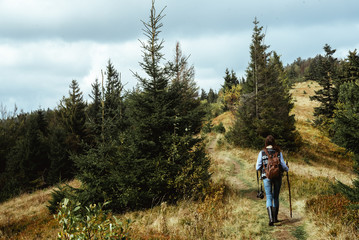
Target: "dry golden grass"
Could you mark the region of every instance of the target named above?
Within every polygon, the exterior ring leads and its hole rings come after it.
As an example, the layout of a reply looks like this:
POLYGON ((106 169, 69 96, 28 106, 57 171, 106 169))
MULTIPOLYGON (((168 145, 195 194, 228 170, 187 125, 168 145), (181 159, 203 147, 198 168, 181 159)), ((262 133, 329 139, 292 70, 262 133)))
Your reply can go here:
MULTIPOLYGON (((53 187, 31 193, 26 193, 0 204, 0 239, 54 239, 58 230, 57 224, 52 215, 48 211, 46 207, 51 196, 51 193, 55 187, 53 187)), ((70 185, 76 187, 80 185, 79 181, 75 180, 69 183, 70 185)))
POLYGON ((235 118, 235 117, 232 112, 228 111, 230 112, 226 112, 220 115, 214 119, 213 119, 212 123, 213 125, 217 125, 221 123, 222 122, 226 130, 230 130, 228 129, 234 124, 235 118))
POLYGON ((295 85, 291 91, 292 96, 295 103, 294 109, 293 109, 292 113, 295 114, 297 122, 298 121, 302 121, 313 120, 313 115, 314 107, 315 107, 319 106, 318 102, 312 101, 309 98, 309 96, 313 96, 315 94, 314 91, 320 90, 320 86, 316 82, 312 81, 308 81, 306 82, 302 82, 295 84, 295 85))

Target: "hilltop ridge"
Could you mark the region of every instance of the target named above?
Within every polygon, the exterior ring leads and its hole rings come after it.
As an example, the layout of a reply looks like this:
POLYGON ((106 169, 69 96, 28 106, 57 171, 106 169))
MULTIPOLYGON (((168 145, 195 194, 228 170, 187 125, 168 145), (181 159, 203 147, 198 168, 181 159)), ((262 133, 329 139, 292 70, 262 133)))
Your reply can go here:
MULTIPOLYGON (((289 215, 288 190, 286 180, 283 179, 279 217, 283 222, 274 228, 268 227, 265 205, 265 201, 256 198, 257 185, 254 165, 258 150, 236 148, 226 143, 224 134, 212 132, 207 135, 207 151, 212 161, 211 171, 213 184, 204 201, 181 200, 176 206, 165 203, 147 210, 124 213, 120 218, 129 218, 133 220, 130 235, 135 239, 268 239, 331 239, 334 230, 337 238, 345 238, 353 236, 345 227, 339 224, 332 223, 325 228, 319 226, 314 215, 306 210, 306 202, 321 193, 325 193, 336 179, 349 184, 354 176, 351 169, 352 165, 349 155, 345 153, 343 149, 330 142, 329 138, 325 136, 311 125, 313 109, 317 103, 308 99, 319 86, 314 82, 308 81, 296 84, 291 91, 295 105, 292 112, 295 116, 297 121, 296 126, 302 137, 304 144, 300 152, 292 154, 284 153, 284 157, 289 161, 293 211, 293 219, 289 215)), ((48 212, 46 208, 53 187, 30 194, 25 194, 0 204, 0 239, 50 239, 55 237, 59 228, 56 221, 48 212)), ((234 120, 233 113, 225 112, 212 120, 212 125, 217 125, 222 122, 225 128, 229 129, 234 120)), ((81 184, 75 180, 69 184, 77 186, 81 184)))

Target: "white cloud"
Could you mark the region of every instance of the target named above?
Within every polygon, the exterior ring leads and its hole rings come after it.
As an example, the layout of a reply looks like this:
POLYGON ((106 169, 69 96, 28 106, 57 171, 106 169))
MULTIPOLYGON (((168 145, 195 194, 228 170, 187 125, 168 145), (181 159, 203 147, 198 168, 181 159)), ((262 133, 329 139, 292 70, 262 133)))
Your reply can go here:
POLYGON ((101 69, 105 70, 109 57, 119 72, 126 72, 123 74, 127 79, 129 76, 129 68, 138 65, 139 57, 136 53, 137 41, 121 43, 107 44, 92 42, 65 42, 61 40, 47 41, 11 43, 0 43, 0 50, 2 57, 0 63, 0 82, 2 86, 0 99, 5 105, 12 104, 15 100, 21 109, 23 103, 28 110, 27 99, 32 102, 32 109, 36 108, 40 105, 46 108, 55 106, 63 95, 67 95, 68 91, 68 87, 72 79, 77 79, 86 98, 91 89, 91 85, 96 78, 100 78, 101 69), (41 96, 38 100, 39 95, 44 97, 48 96, 46 102, 42 101, 41 96))
MULTIPOLYGON (((101 70, 106 68, 107 61, 110 57, 115 67, 121 73, 123 82, 130 88, 136 85, 136 81, 129 70, 140 71, 138 62, 142 60, 140 44, 136 39, 143 38, 141 20, 148 21, 151 0, 0 0, 0 85, 0 101, 10 107, 15 102, 27 111, 36 109, 40 105, 44 107, 54 107, 63 95, 68 95, 68 87, 72 79, 77 79, 85 96, 91 91, 91 83, 101 76, 101 70)), ((156 0, 156 7, 159 12, 167 4, 161 37, 165 39, 165 56, 167 60, 173 59, 176 41, 180 41, 184 55, 191 55, 188 62, 195 65, 198 87, 206 89, 218 89, 223 81, 225 68, 234 69, 238 77, 242 77, 249 60, 249 46, 251 39, 254 17, 258 17, 261 25, 268 26, 266 44, 281 55, 284 63, 289 63, 298 57, 307 58, 323 52, 323 47, 326 42, 337 50, 337 57, 347 56, 348 51, 359 47, 357 35, 359 28, 358 1, 317 0, 233 1, 235 0, 209 1, 198 0, 166 1, 156 0)))

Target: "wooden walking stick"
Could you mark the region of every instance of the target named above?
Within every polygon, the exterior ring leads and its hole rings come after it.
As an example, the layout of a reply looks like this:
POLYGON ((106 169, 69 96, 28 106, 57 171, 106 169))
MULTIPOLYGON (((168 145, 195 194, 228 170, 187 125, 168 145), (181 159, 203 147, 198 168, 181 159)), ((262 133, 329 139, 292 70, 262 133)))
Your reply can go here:
MULTIPOLYGON (((287 181, 289 193, 289 197, 290 211, 290 216, 292 219, 292 211, 291 196, 290 184, 289 177, 289 170, 287 173, 287 181)), ((288 160, 286 163, 287 167, 288 165, 288 160)))

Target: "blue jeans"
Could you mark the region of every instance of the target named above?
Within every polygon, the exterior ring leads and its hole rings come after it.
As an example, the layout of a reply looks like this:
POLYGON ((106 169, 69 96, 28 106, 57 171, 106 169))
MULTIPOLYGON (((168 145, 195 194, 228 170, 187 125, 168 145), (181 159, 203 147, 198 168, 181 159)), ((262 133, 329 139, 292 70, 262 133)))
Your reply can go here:
POLYGON ((264 189, 265 187, 266 199, 266 207, 279 207, 279 195, 282 182, 282 178, 280 177, 276 179, 271 179, 271 180, 267 178, 263 179, 264 189))

